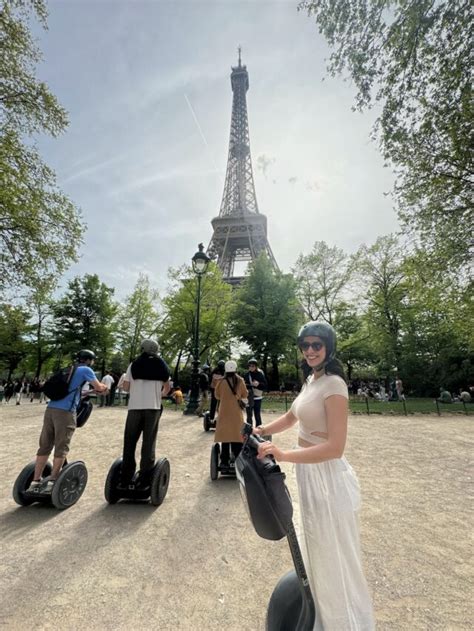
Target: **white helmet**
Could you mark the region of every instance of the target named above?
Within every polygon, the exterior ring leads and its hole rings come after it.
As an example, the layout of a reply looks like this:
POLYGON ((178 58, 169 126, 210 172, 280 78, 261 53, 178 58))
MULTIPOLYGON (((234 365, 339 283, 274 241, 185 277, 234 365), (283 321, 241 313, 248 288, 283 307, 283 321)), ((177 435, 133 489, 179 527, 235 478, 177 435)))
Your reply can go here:
POLYGON ((237 370, 237 364, 235 361, 231 360, 230 360, 225 363, 225 372, 228 373, 235 373, 237 370))

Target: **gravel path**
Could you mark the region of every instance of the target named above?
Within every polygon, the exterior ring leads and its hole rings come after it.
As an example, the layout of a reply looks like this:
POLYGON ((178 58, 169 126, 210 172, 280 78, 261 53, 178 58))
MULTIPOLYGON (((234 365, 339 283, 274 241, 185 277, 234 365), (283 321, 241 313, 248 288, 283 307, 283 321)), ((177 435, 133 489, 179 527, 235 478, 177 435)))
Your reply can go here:
MULTIPOLYGON (((103 499, 104 480, 111 463, 120 454, 126 409, 96 409, 87 425, 75 434, 70 459, 84 458, 90 478, 84 495, 74 507, 62 512, 43 506, 17 507, 10 495, 15 477, 36 451, 44 407, 38 404, 10 405, 0 405, 0 585, 0 627, 15 630, 45 629, 90 630, 194 630, 259 631, 264 629, 265 609, 275 583, 292 565, 286 541, 271 542, 260 539, 249 522, 234 479, 209 479, 209 458, 213 435, 202 431, 201 419, 166 410, 160 425, 158 454, 167 456, 171 464, 171 483, 163 506, 123 504, 108 506, 103 499)), ((468 487, 472 487, 468 465, 472 419, 467 418, 351 416, 347 456, 359 475, 363 493, 361 520, 364 561, 375 604, 378 630, 472 629, 472 566, 470 562, 468 487)), ((294 432, 275 437, 279 445, 289 447, 296 441, 294 432)), ((296 499, 293 466, 284 464, 292 497, 296 499)))

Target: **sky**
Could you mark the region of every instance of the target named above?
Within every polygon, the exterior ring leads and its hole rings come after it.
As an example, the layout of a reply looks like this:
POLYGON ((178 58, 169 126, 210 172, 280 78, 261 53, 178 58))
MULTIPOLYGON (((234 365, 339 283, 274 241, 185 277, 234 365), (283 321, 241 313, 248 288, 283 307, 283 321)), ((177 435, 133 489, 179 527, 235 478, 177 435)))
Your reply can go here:
POLYGON ((297 12, 297 1, 103 0, 49 0, 48 31, 33 27, 44 57, 36 72, 69 112, 70 125, 59 138, 38 137, 38 146, 45 162, 56 171, 58 185, 80 209, 88 226, 79 261, 70 268, 65 278, 96 272, 121 301, 132 291, 140 273, 146 273, 161 292, 166 291, 168 268, 189 263, 200 241, 207 246, 212 235, 211 219, 219 213, 226 169, 232 101, 230 67, 237 64, 237 47, 242 46, 242 63, 248 67, 250 86, 247 96, 252 161, 259 210, 268 217, 268 240, 281 270, 289 273, 300 253, 309 254, 315 241, 323 240, 350 253, 399 228, 389 193, 394 179, 369 135, 377 112, 353 113, 355 87, 341 77, 328 77, 325 60, 330 53, 314 22, 303 12, 297 12))

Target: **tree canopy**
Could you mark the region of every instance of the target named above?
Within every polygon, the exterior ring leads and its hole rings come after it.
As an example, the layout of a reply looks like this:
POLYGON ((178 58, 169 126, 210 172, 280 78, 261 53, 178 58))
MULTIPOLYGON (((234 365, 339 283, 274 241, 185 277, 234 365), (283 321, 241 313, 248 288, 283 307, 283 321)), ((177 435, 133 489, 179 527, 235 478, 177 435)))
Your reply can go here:
POLYGON ((80 214, 74 205, 57 187, 55 174, 41 159, 32 138, 35 133, 45 133, 56 136, 67 127, 67 115, 45 83, 35 79, 35 66, 41 59, 41 54, 31 36, 28 23, 32 12, 46 29, 46 7, 43 1, 2 0, 0 14, 0 130, 0 290, 17 285, 33 286, 44 273, 60 275, 77 256, 83 230, 80 214))
POLYGON ((469 236, 473 225, 472 185, 473 169, 472 157, 473 129, 471 52, 472 4, 466 0, 453 0, 434 2, 430 0, 305 0, 298 6, 315 19, 319 30, 334 49, 329 60, 329 70, 332 74, 347 73, 357 88, 356 108, 363 109, 378 103, 383 107, 373 132, 378 137, 384 158, 394 166, 397 178, 394 192, 401 221, 419 237, 424 246, 445 257, 446 263, 456 267, 466 262, 469 256, 470 242, 469 236))

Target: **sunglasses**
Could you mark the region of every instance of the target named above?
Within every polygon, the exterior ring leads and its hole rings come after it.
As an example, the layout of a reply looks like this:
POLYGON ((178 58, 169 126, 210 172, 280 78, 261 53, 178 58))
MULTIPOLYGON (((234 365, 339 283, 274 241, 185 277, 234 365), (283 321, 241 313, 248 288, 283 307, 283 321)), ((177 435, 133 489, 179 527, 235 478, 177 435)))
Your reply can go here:
POLYGON ((303 351, 308 351, 310 347, 311 348, 315 351, 320 351, 323 347, 324 349, 324 344, 321 342, 311 342, 313 343, 306 342, 302 342, 299 346, 302 352, 303 351))

